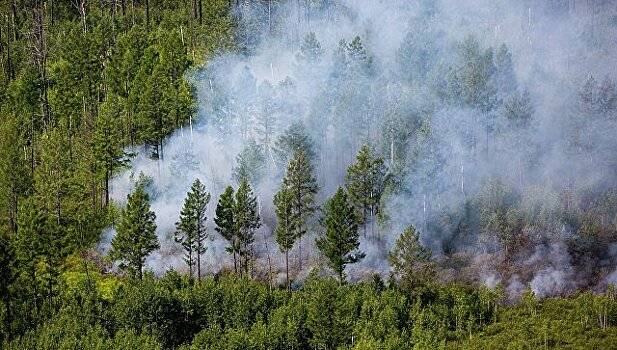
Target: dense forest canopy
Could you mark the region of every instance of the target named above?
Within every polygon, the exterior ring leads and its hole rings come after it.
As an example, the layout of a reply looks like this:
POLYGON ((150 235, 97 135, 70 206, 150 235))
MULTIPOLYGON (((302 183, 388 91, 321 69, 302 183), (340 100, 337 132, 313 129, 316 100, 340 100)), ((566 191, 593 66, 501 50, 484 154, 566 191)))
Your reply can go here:
POLYGON ((554 0, 549 1, 193 0, 2 0, 0 12, 0 349, 101 348, 263 349, 612 348, 617 344, 617 137, 616 6, 610 1, 554 0))

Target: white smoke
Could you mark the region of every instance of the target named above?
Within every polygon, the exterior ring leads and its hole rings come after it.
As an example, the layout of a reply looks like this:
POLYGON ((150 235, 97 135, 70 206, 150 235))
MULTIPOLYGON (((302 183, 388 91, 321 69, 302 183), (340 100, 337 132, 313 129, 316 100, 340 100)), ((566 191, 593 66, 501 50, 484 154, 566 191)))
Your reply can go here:
MULTIPOLYGON (((152 209, 156 212, 159 238, 162 248, 148 259, 147 265, 159 274, 169 268, 184 269, 180 250, 171 237, 186 193, 195 177, 200 179, 212 194, 209 215, 210 243, 204 258, 209 273, 232 266, 222 238, 214 231, 212 219, 218 196, 228 184, 236 185, 232 175, 237 155, 251 139, 265 147, 264 175, 254 184, 264 224, 256 235, 256 265, 262 274, 273 270, 274 280, 281 282, 284 262, 271 235, 275 224, 271 202, 285 168, 274 156, 274 140, 294 122, 303 122, 317 149, 315 169, 321 189, 317 201, 321 203, 343 183, 345 171, 363 142, 370 142, 389 160, 388 165, 407 168, 401 184, 406 190, 389 196, 386 206, 390 220, 384 225, 373 224, 381 239, 362 238, 361 248, 368 256, 347 272, 356 277, 373 271, 388 274, 387 252, 403 228, 412 223, 421 230, 423 242, 437 255, 442 254, 448 234, 430 231, 430 216, 443 209, 456 208, 479 189, 487 178, 497 177, 519 189, 531 186, 558 186, 578 179, 591 185, 606 176, 606 168, 592 167, 580 158, 573 162, 560 143, 565 131, 563 117, 580 82, 591 72, 600 76, 615 73, 614 50, 605 45, 591 51, 587 43, 588 17, 582 11, 558 12, 524 2, 478 0, 470 1, 443 0, 433 10, 429 1, 395 1, 348 0, 337 6, 303 9, 294 1, 274 7, 274 17, 251 18, 260 5, 244 5, 239 11, 247 28, 239 37, 251 42, 250 55, 225 54, 211 59, 207 65, 192 72, 189 77, 195 87, 199 105, 198 113, 190 123, 164 141, 164 159, 153 160, 140 148, 130 170, 113 179, 113 200, 123 204, 141 172, 151 178, 152 209), (507 44, 513 55, 517 83, 531 93, 534 110, 532 130, 522 142, 520 135, 507 135, 500 139, 485 137, 484 116, 474 108, 437 105, 430 85, 440 83, 455 58, 457 43, 474 34, 483 48, 507 44), (435 38, 434 54, 429 59, 435 66, 427 78, 431 84, 408 83, 396 56, 409 31, 416 31, 424 20, 422 33, 435 38), (351 42, 358 35, 372 59, 376 74, 352 79, 352 83, 336 76, 335 53, 341 39, 351 42), (296 57, 304 36, 314 31, 324 53, 319 64, 310 67, 296 57), (409 163, 404 159, 415 152, 421 155, 439 154, 439 158, 409 163), (389 135, 408 132, 405 145, 390 144, 389 135), (432 139, 426 144, 420 131, 424 123, 430 124, 432 139), (470 138, 482 145, 473 151, 488 153, 485 159, 469 151, 470 138), (538 167, 527 167, 531 157, 538 167), (282 35, 269 35, 271 28, 282 35), (261 21, 255 29, 248 24, 261 21)), ((506 280, 512 293, 519 293, 524 279, 540 297, 571 291, 575 274, 563 243, 539 246, 530 258, 525 256, 523 265, 538 271, 530 277, 500 276, 490 264, 482 264, 479 279, 491 287, 506 280)), ((292 271, 300 280, 320 260, 313 243, 320 227, 313 221, 311 233, 302 239, 302 257, 299 244, 292 251, 292 271)), ((595 29, 596 42, 603 44, 609 34, 595 29)), ((609 139, 599 141, 614 145, 609 139)))

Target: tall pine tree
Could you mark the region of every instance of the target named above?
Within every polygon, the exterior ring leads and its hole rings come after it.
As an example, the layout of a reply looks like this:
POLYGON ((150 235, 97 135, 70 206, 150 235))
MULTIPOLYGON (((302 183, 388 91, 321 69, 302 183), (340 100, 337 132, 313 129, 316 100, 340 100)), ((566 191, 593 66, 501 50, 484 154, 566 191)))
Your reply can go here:
POLYGON ((386 170, 383 159, 374 155, 369 146, 365 144, 360 150, 357 156, 355 163, 348 167, 345 182, 351 201, 359 212, 359 224, 364 224, 364 234, 366 235, 368 222, 372 220, 377 214, 383 191, 385 186, 386 174, 386 170))
POLYGON ((310 217, 317 209, 315 202, 315 196, 318 190, 318 186, 315 178, 313 174, 313 169, 310 161, 305 152, 301 150, 295 153, 293 158, 289 164, 285 178, 283 180, 283 187, 289 194, 291 201, 292 212, 295 222, 295 236, 300 242, 300 267, 302 263, 302 251, 301 240, 306 232, 307 221, 310 217))
POLYGON ((117 228, 117 232, 112 241, 112 248, 110 255, 113 260, 120 261, 120 267, 129 270, 133 276, 137 276, 140 280, 143 275, 143 269, 146 258, 149 254, 160 247, 156 234, 155 213, 150 208, 149 197, 142 186, 137 186, 133 193, 128 195, 128 200, 126 208, 122 211, 117 228))
POLYGON ((275 231, 275 237, 281 251, 285 253, 286 277, 286 287, 290 292, 291 288, 289 274, 289 252, 293 246, 296 239, 296 232, 297 220, 293 212, 293 197, 291 192, 285 188, 282 188, 274 197, 275 212, 277 217, 277 225, 275 231))
POLYGON ((344 190, 340 186, 333 197, 327 201, 324 207, 324 213, 323 224, 326 231, 325 235, 316 239, 316 244, 318 248, 326 257, 329 265, 339 277, 339 282, 342 284, 345 278, 344 272, 346 265, 358 262, 364 258, 365 254, 358 251, 359 241, 358 227, 355 208, 349 203, 348 197, 344 190))
POLYGON ((176 233, 175 240, 180 243, 185 251, 185 260, 189 268, 189 274, 192 278, 192 269, 195 263, 197 264, 197 275, 198 281, 201 277, 201 256, 207 249, 204 242, 207 237, 206 224, 207 217, 206 212, 207 206, 210 200, 211 196, 206 190, 205 186, 201 183, 199 179, 196 179, 193 184, 186 198, 180 214, 180 221, 176 223, 176 233))
POLYGON ((257 199, 254 195, 251 187, 247 180, 243 179, 240 183, 239 187, 236 193, 236 200, 234 214, 234 219, 236 230, 238 237, 239 254, 241 259, 241 268, 248 276, 250 262, 252 257, 252 248, 254 241, 254 233, 261 225, 257 204, 257 199))
POLYGON ((122 146, 120 129, 121 113, 122 109, 118 98, 111 97, 101 105, 99 116, 97 120, 93 140, 94 155, 97 163, 100 167, 100 171, 103 173, 105 189, 105 206, 109 204, 110 188, 110 182, 113 172, 127 165, 132 154, 125 152, 122 146))
POLYGON ((227 252, 233 255, 234 267, 234 272, 238 273, 237 257, 239 250, 239 245, 237 232, 234 217, 235 206, 234 189, 229 185, 220 196, 217 205, 214 221, 216 225, 215 229, 222 237, 228 241, 230 245, 226 248, 227 252))
POLYGON ((430 250, 424 247, 420 241, 420 236, 414 226, 408 226, 397 240, 388 257, 391 266, 394 271, 402 280, 403 284, 409 287, 415 287, 429 280, 434 272, 430 263, 431 254, 430 250))

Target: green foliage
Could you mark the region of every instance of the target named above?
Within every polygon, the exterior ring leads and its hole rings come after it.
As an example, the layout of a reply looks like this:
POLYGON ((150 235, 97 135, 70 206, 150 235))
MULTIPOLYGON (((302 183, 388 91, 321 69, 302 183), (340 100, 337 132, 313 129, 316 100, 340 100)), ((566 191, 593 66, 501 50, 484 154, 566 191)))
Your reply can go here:
POLYGON ((120 267, 124 269, 128 269, 132 275, 141 279, 143 275, 143 269, 146 258, 153 251, 160 247, 156 233, 155 213, 150 208, 149 197, 142 186, 137 186, 133 192, 127 196, 127 206, 121 213, 119 222, 117 226, 117 232, 112 242, 112 249, 109 256, 114 260, 120 261, 120 267))
POLYGON ((328 260, 328 264, 337 275, 341 284, 344 282, 345 276, 344 272, 346 265, 355 263, 364 258, 365 254, 357 251, 359 244, 359 237, 355 210, 348 201, 348 197, 345 191, 340 187, 335 194, 328 200, 324 206, 324 212, 323 225, 325 229, 325 235, 316 239, 316 244, 320 251, 325 255, 328 260))
POLYGON ((226 249, 227 252, 233 255, 234 263, 234 272, 238 273, 237 258, 240 248, 240 244, 236 225, 234 217, 235 213, 236 203, 234 195, 234 189, 229 185, 220 196, 217 204, 214 221, 216 225, 215 229, 224 239, 228 241, 230 245, 226 249))
POLYGON ((316 160, 315 146, 311 138, 306 132, 306 126, 301 122, 294 122, 278 137, 275 143, 275 153, 280 164, 288 164, 297 152, 304 152, 309 161, 312 163, 316 160))
POLYGON ((275 229, 275 239, 281 251, 285 253, 286 281, 286 285, 289 290, 291 288, 289 276, 289 252, 293 246, 296 239, 296 227, 298 224, 297 219, 294 215, 293 199, 292 192, 286 188, 281 188, 274 197, 275 212, 277 219, 277 225, 275 229))
POLYGON ((263 147, 253 140, 250 140, 236 158, 236 165, 233 170, 233 176, 236 182, 240 183, 245 179, 250 182, 256 184, 260 181, 264 173, 265 169, 266 156, 263 147))
POLYGON ((201 279, 201 256, 206 250, 205 241, 208 237, 206 229, 206 210, 211 197, 210 193, 206 192, 205 186, 201 183, 199 179, 195 179, 187 196, 180 214, 180 221, 176 223, 176 231, 174 239, 181 244, 185 252, 184 260, 189 268, 189 276, 193 277, 193 266, 197 262, 197 278, 201 279))
MULTIPOLYGON (((334 279, 310 276, 302 288, 290 293, 278 289, 272 290, 266 284, 234 276, 209 277, 195 283, 171 270, 159 279, 147 273, 142 280, 126 279, 110 299, 92 293, 88 284, 76 284, 72 292, 61 300, 61 308, 40 326, 4 344, 3 348, 12 349, 34 348, 49 349, 79 348, 110 349, 134 348, 139 349, 312 349, 451 349, 586 348, 587 344, 604 348, 611 348, 617 324, 617 299, 612 289, 602 296, 586 293, 570 297, 539 300, 528 296, 515 305, 502 304, 499 291, 451 285, 434 284, 425 292, 413 295, 393 284, 386 289, 376 288, 374 283, 366 282, 342 285, 334 279)), ((90 275, 100 291, 100 279, 107 278, 97 272, 90 275)), ((74 261, 73 272, 84 271, 79 259, 74 261)))
POLYGON ((294 230, 296 238, 300 239, 306 232, 307 221, 317 209, 315 202, 315 196, 318 190, 318 185, 313 173, 313 168, 310 160, 302 149, 301 150, 294 153, 293 157, 289 163, 286 174, 283 180, 282 188, 290 193, 288 195, 291 202, 292 219, 294 223, 294 230))
MULTIPOLYGON (((32 331, 58 309, 58 292, 65 288, 59 278, 65 268, 66 257, 93 247, 103 228, 111 224, 115 207, 109 204, 109 182, 128 162, 127 147, 147 142, 152 144, 154 156, 163 157, 162 139, 193 117, 195 104, 192 88, 185 77, 191 66, 209 58, 216 50, 233 48, 233 27, 229 0, 200 1, 200 12, 193 14, 191 3, 164 0, 83 2, 57 1, 26 1, 0 2, 0 155, 0 233, 11 249, 2 252, 1 260, 13 255, 10 271, 11 278, 3 279, 0 312, 2 340, 32 331)), ((133 333, 99 342, 100 329, 82 331, 93 336, 90 343, 24 340, 22 348, 137 348, 137 344, 149 344, 147 337, 133 333)), ((114 283, 108 285, 111 294, 114 283)))
POLYGON ((295 56, 299 63, 313 65, 319 63, 324 52, 314 32, 310 32, 304 36, 299 52, 295 56))
POLYGON ((253 193, 251 186, 246 179, 241 181, 235 196, 234 218, 235 230, 237 235, 238 249, 239 257, 242 259, 240 269, 246 274, 248 274, 253 252, 254 235, 256 230, 261 226, 260 215, 259 217, 257 198, 253 193))
POLYGON ((386 170, 383 159, 373 154, 373 153, 368 145, 364 145, 357 154, 356 158, 356 162, 348 167, 345 179, 345 184, 351 201, 358 211, 358 224, 365 224, 365 236, 367 223, 372 220, 378 214, 381 201, 381 197, 385 188, 386 180, 386 170))
POLYGON ((430 261, 431 256, 431 252, 421 244, 419 234, 413 226, 409 226, 403 232, 396 241, 390 253, 388 258, 391 267, 398 276, 402 278, 402 284, 408 288, 413 288, 413 286, 424 285, 432 279, 435 271, 430 261))

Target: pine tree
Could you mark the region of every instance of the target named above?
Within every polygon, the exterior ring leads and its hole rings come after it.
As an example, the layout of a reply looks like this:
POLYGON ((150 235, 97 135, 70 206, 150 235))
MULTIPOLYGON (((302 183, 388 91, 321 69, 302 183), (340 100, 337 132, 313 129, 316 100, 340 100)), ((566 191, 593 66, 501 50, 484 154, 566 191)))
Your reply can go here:
POLYGON ((200 279, 201 275, 201 256, 206 250, 204 242, 207 237, 207 233, 205 224, 207 219, 206 214, 206 209, 211 197, 206 191, 205 187, 197 178, 193 184, 190 191, 187 195, 180 216, 180 221, 175 224, 177 229, 175 238, 176 242, 180 243, 185 251, 185 261, 189 268, 189 274, 192 278, 192 268, 197 262, 197 278, 200 279))
POLYGON ((359 243, 358 226, 355 210, 348 200, 348 196, 340 186, 334 196, 325 203, 324 211, 323 225, 326 231, 324 236, 316 239, 316 244, 318 248, 326 257, 330 266, 338 276, 341 284, 344 282, 345 276, 344 272, 346 265, 358 262, 365 257, 364 253, 358 251, 359 243))
POLYGON ((16 272, 17 283, 20 287, 22 293, 27 291, 36 309, 39 304, 40 292, 38 292, 37 273, 37 266, 41 258, 44 247, 43 244, 45 236, 47 218, 44 211, 37 204, 32 196, 23 201, 19 208, 17 231, 13 239, 13 243, 15 262, 17 267, 16 272))
POLYGON ((27 147, 26 143, 20 138, 19 121, 15 118, 7 117, 5 122, 0 123, 0 154, 3 154, 0 158, 0 204, 0 222, 6 217, 11 232, 17 232, 17 227, 18 207, 23 196, 27 194, 32 182, 27 162, 24 158, 23 152, 27 147))
POLYGON ((378 212, 382 194, 385 188, 386 174, 386 170, 383 159, 374 155, 368 145, 364 145, 360 150, 356 158, 356 162, 348 168, 345 180, 348 193, 353 204, 359 212, 359 224, 364 224, 364 232, 366 236, 368 222, 373 220, 378 212))
POLYGON ((233 254, 234 268, 234 272, 238 274, 237 255, 239 251, 239 245, 237 232, 234 217, 235 208, 236 206, 234 196, 234 189, 229 185, 220 196, 217 205, 214 221, 217 227, 214 229, 229 242, 230 246, 226 248, 227 252, 233 254))
POLYGON ((239 183, 245 178, 252 183, 258 183, 261 179, 264 172, 266 157, 263 147, 253 140, 250 140, 236 157, 236 165, 232 170, 234 179, 239 183))
POLYGON ((127 165, 129 161, 130 154, 124 151, 121 141, 120 128, 118 124, 121 119, 121 107, 118 98, 110 98, 101 105, 93 140, 94 153, 96 161, 100 166, 103 173, 105 185, 105 206, 108 206, 110 191, 109 184, 113 172, 127 165))
POLYGON ((368 53, 360 37, 356 36, 348 45, 346 49, 349 58, 353 68, 355 72, 367 76, 373 74, 375 69, 373 61, 373 57, 368 53))
POLYGON ((143 275, 143 267, 147 256, 152 252, 160 247, 156 234, 155 213, 150 210, 149 196, 145 191, 142 186, 138 186, 133 193, 128 195, 127 207, 122 211, 118 225, 116 235, 112 241, 112 248, 110 255, 112 259, 121 262, 120 267, 128 269, 133 275, 141 279, 143 275))
POLYGON ((297 59, 299 63, 304 63, 313 65, 319 62, 324 52, 314 32, 309 32, 304 38, 299 51, 296 55, 296 59, 297 59))
POLYGON ((309 159, 304 151, 300 150, 295 153, 293 158, 289 164, 285 178, 283 180, 283 187, 288 191, 291 198, 292 213, 295 221, 295 237, 300 240, 300 265, 302 261, 302 253, 301 240, 306 232, 307 221, 310 217, 317 209, 315 202, 315 195, 319 189, 315 178, 313 174, 313 169, 309 159))
POLYGON ((313 142, 308 134, 307 134, 305 125, 300 120, 290 125, 277 139, 275 143, 275 153, 277 160, 280 164, 288 164, 296 152, 303 151, 310 162, 315 162, 316 154, 313 142))
POLYGON ((194 216, 196 223, 196 230, 195 234, 196 244, 195 249, 197 256, 197 267, 198 281, 201 277, 201 255, 203 255, 207 249, 205 245, 205 241, 208 237, 206 229, 206 223, 207 219, 206 212, 208 203, 209 204, 211 197, 210 193, 206 192, 205 186, 197 179, 196 179, 191 189, 194 216))
POLYGON ((430 262, 431 252, 421 244, 419 235, 414 226, 408 226, 399 237, 396 242, 388 257, 390 264, 396 275, 400 276, 406 285, 416 285, 425 281, 430 278, 430 274, 432 271, 430 262))
POLYGON ((234 215, 234 221, 238 238, 239 255, 241 259, 241 268, 247 275, 249 270, 249 265, 252 253, 252 246, 254 242, 254 233, 261 225, 257 204, 257 199, 254 195, 251 187, 247 180, 243 179, 240 183, 239 187, 236 193, 236 197, 234 215))
MULTIPOLYGON (((64 257, 63 250, 67 248, 66 231, 56 223, 56 219, 47 214, 39 200, 33 196, 23 201, 19 209, 18 228, 14 241, 14 250, 16 262, 19 268, 18 275, 19 283, 32 288, 34 299, 42 295, 51 299, 59 278, 61 264, 64 257)), ((34 300, 36 306, 39 300, 34 300)))
POLYGON ((296 230, 297 220, 293 212, 293 195, 289 190, 284 187, 274 196, 275 211, 277 218, 277 225, 275 231, 275 237, 281 251, 285 253, 286 275, 286 287, 290 292, 291 286, 289 276, 289 252, 293 246, 296 239, 296 230))

